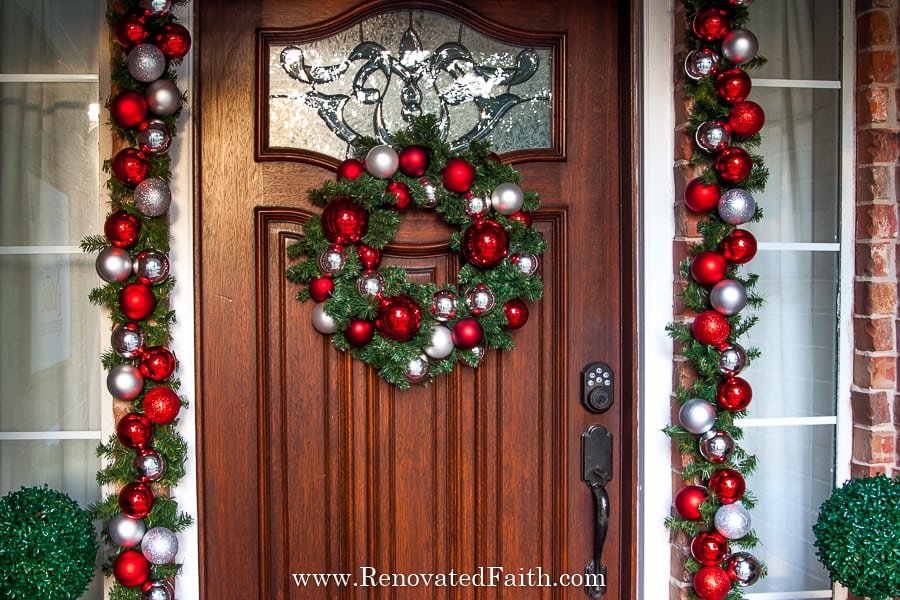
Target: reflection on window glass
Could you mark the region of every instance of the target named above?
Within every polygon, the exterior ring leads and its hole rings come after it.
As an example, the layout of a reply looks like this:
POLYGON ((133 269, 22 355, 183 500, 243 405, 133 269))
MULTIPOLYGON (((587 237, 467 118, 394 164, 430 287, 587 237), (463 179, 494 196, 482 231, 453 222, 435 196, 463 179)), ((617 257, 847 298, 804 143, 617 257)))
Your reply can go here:
POLYGON ((767 64, 753 73, 754 77, 770 78, 840 80, 840 17, 840 0, 787 0, 775 1, 768 0, 752 3, 749 8, 751 29, 759 41, 760 54, 768 59, 767 64))

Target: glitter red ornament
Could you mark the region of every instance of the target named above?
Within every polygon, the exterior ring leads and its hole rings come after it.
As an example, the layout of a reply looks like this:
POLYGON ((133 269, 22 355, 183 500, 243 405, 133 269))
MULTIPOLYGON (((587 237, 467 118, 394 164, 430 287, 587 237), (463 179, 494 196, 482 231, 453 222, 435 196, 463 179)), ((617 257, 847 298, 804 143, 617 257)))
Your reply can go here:
POLYGON ((146 415, 139 413, 129 413, 120 418, 116 426, 116 434, 119 441, 125 448, 135 449, 143 447, 150 443, 153 433, 153 425, 146 415))
POLYGON ((168 349, 162 346, 153 346, 145 350, 142 354, 140 360, 140 368, 141 372, 144 377, 153 381, 159 382, 168 380, 174 373, 176 366, 176 359, 172 352, 168 349))
POLYGON ((727 12, 723 9, 719 8, 711 8, 700 11, 696 14, 692 22, 692 29, 696 36, 705 41, 709 42, 721 39, 726 35, 731 26, 731 22, 727 12))
POLYGON ((118 497, 118 504, 121 511, 131 518, 145 518, 150 512, 154 503, 154 496, 151 489, 145 484, 141 482, 133 482, 124 486, 120 491, 118 497))
POLYGON ((363 161, 358 159, 347 159, 340 163, 337 170, 337 180, 345 179, 356 180, 361 174, 365 172, 365 165, 363 161))
POLYGON ((725 317, 713 310, 708 310, 702 312, 695 317, 691 327, 693 337, 701 343, 716 346, 724 342, 727 338, 730 332, 730 327, 725 317))
POLYGON ((690 545, 692 556, 701 564, 707 566, 719 565, 724 559, 728 552, 728 547, 727 540, 719 533, 715 531, 703 531, 694 536, 690 545))
POLYGON ((720 197, 720 188, 717 183, 705 184, 700 177, 691 180, 685 188, 683 196, 684 196, 685 205, 694 212, 703 213, 710 211, 716 208, 720 197))
POLYGON ((465 160, 461 158, 450 158, 446 164, 443 173, 443 187, 451 192, 464 193, 469 190, 474 180, 475 174, 475 168, 465 160))
POLYGON ((413 337, 421 325, 421 310, 412 297, 404 294, 382 299, 375 322, 376 329, 386 338, 397 341, 405 341, 413 337))
POLYGON ((150 563, 139 550, 126 550, 117 556, 113 563, 113 574, 116 580, 125 587, 133 588, 142 585, 150 576, 150 563))
POLYGON ((321 277, 314 277, 308 282, 310 296, 317 302, 323 302, 333 293, 334 287, 333 278, 326 276, 321 277))
POLYGON ((396 200, 395 205, 398 210, 404 210, 412 203, 412 194, 408 185, 402 182, 395 182, 390 183, 386 188, 386 192, 395 196, 396 200))
POLYGON ((735 147, 725 148, 717 157, 715 164, 715 169, 718 175, 724 180, 731 183, 737 183, 744 180, 750 173, 753 165, 752 159, 746 151, 740 148, 735 147))
POLYGON ((720 381, 717 386, 717 399, 720 405, 727 410, 738 411, 745 409, 752 400, 752 389, 749 383, 744 379, 740 377, 729 377, 720 381))
POLYGON ((750 92, 752 87, 752 83, 750 78, 745 71, 739 68, 733 68, 721 72, 716 76, 715 85, 717 95, 725 102, 729 104, 735 104, 741 102, 746 99, 750 92))
POLYGON ((144 412, 151 422, 158 425, 164 425, 172 422, 177 416, 181 407, 181 402, 175 391, 170 388, 164 386, 160 386, 152 389, 145 394, 143 401, 143 408, 144 412))
POLYGON ((128 247, 134 244, 137 240, 141 228, 141 224, 137 217, 128 213, 123 210, 118 210, 109 215, 104 224, 104 233, 106 237, 113 246, 120 247, 128 247))
POLYGON ((737 264, 745 264, 754 258, 757 250, 757 242, 753 234, 748 231, 741 229, 736 229, 723 238, 720 244, 719 248, 725 258, 730 262, 737 264))
POLYGON ((462 254, 468 262, 480 268, 487 268, 492 267, 501 261, 508 254, 508 238, 506 233, 497 222, 487 219, 479 219, 472 223, 464 232, 461 246, 462 254))
POLYGON ((127 50, 145 42, 150 35, 145 26, 146 24, 144 15, 131 12, 124 14, 118 18, 114 26, 114 33, 116 40, 121 46, 127 50))
POLYGON ((463 318, 454 325, 451 332, 451 338, 454 345, 461 349, 469 349, 473 348, 482 342, 484 334, 483 329, 476 319, 472 318, 463 318))
POLYGON ((527 306, 524 301, 518 298, 514 298, 504 303, 504 310, 507 321, 504 329, 513 330, 518 329, 525 325, 528 319, 529 314, 527 306))
POLYGON ((115 124, 124 129, 130 129, 138 127, 146 118, 148 109, 147 100, 140 94, 131 90, 126 90, 115 96, 110 102, 110 114, 115 124))
POLYGON ((125 186, 134 187, 148 176, 149 165, 144 154, 135 148, 125 148, 116 153, 111 162, 111 171, 115 178, 125 186))
POLYGON ((162 31, 156 37, 156 45, 166 58, 177 60, 182 58, 189 52, 191 45, 191 38, 190 34, 186 28, 180 24, 176 23, 169 23, 164 26, 162 31))
POLYGON ((693 279, 699 284, 703 286, 712 286, 724 279, 728 269, 728 264, 724 256, 717 252, 713 251, 701 251, 692 260, 690 266, 690 272, 693 279))
POLYGON ((327 238, 335 244, 351 244, 360 240, 366 232, 368 215, 365 208, 348 197, 341 197, 328 202, 322 211, 321 220, 323 230, 327 238))
POLYGON ((358 258, 362 267, 367 270, 376 269, 380 264, 382 257, 382 251, 360 243, 356 248, 358 258))
POLYGON ((749 137, 759 133, 765 124, 765 113, 760 105, 752 101, 745 100, 737 103, 731 109, 727 118, 733 134, 738 136, 749 137))
POLYGON ((373 322, 368 320, 360 319, 352 319, 350 323, 343 333, 348 342, 355 347, 360 347, 369 343, 372 339, 374 335, 375 329, 373 322))
POLYGON ((731 581, 728 575, 723 569, 713 566, 703 566, 694 574, 693 581, 693 585, 695 593, 704 600, 723 600, 729 592, 731 587, 731 581))
POLYGON ((694 485, 690 485, 679 490, 674 499, 674 503, 676 511, 680 517, 690 520, 699 520, 702 516, 699 509, 700 505, 706 500, 708 494, 707 489, 701 486, 694 485))
POLYGON ((150 287, 141 283, 133 283, 124 287, 120 292, 118 298, 120 308, 124 316, 130 320, 135 321, 139 321, 149 318, 152 314, 156 305, 156 299, 150 287))
POLYGON ((739 500, 743 497, 746 487, 744 478, 740 473, 732 469, 722 469, 715 472, 710 478, 708 484, 710 490, 714 493, 717 500, 724 504, 731 504, 739 500))
POLYGON ((401 173, 410 177, 418 178, 425 174, 430 163, 430 156, 426 147, 419 145, 411 145, 403 149, 399 154, 399 169, 401 173))

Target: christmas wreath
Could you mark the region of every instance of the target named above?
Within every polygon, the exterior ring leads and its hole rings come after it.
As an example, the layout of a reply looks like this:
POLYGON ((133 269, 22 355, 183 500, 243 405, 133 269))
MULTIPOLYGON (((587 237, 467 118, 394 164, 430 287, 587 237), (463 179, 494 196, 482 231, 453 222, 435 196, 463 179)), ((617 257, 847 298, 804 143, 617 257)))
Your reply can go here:
POLYGON ((545 238, 532 227, 532 214, 540 206, 538 194, 521 190, 519 174, 491 152, 488 142, 472 142, 466 150, 454 154, 441 138, 435 117, 428 115, 416 118, 409 129, 393 133, 390 146, 372 138, 362 138, 354 145, 358 158, 347 159, 338 166, 337 178, 308 193, 312 202, 324 209, 304 222, 303 236, 288 248, 291 259, 305 258, 287 268, 286 278, 300 285, 297 298, 317 301, 312 318, 314 328, 332 338, 333 345, 377 369, 381 377, 400 388, 431 381, 435 375, 450 372, 459 361, 475 368, 488 348, 513 349, 511 331, 523 326, 528 318, 528 303, 543 295, 538 258, 545 248, 545 238), (459 229, 449 236, 449 248, 465 260, 454 283, 418 283, 411 280, 403 267, 381 265, 382 252, 397 233, 404 212, 414 207, 434 210, 445 222, 459 229))

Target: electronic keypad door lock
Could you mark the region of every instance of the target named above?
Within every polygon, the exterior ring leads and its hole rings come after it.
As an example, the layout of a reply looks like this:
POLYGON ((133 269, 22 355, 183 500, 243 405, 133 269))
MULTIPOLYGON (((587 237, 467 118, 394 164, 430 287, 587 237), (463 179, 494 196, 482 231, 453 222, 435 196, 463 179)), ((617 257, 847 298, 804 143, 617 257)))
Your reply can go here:
POLYGON ((614 373, 607 363, 599 362, 591 362, 581 370, 582 396, 581 401, 585 408, 592 413, 600 414, 610 409, 613 403, 614 393, 614 373))

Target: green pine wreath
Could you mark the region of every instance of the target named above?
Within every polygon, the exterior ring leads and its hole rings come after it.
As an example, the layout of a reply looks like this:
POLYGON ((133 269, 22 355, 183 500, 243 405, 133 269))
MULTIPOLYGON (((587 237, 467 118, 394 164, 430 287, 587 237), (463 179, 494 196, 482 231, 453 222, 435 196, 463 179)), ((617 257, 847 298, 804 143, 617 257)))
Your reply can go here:
MULTIPOLYGON (((356 208, 356 218, 364 224, 351 239, 336 237, 330 216, 324 227, 322 215, 312 215, 304 224, 302 237, 288 248, 289 258, 303 259, 287 268, 286 279, 300 285, 296 298, 302 301, 312 298, 321 303, 320 313, 312 318, 318 330, 331 335, 335 347, 374 367, 382 378, 404 390, 414 383, 426 384, 438 375, 450 372, 460 361, 475 368, 487 349, 514 349, 511 330, 525 321, 510 322, 508 315, 527 314, 526 302, 540 299, 544 287, 536 264, 547 243, 541 233, 531 227, 531 214, 541 206, 537 192, 522 191, 521 209, 504 215, 488 202, 495 190, 519 186, 520 176, 510 165, 502 164, 486 142, 474 142, 457 154, 441 139, 435 116, 428 115, 415 119, 410 128, 393 134, 391 147, 401 158, 410 146, 428 151, 421 173, 400 169, 376 178, 358 158, 344 162, 359 165, 351 176, 341 176, 308 193, 312 202, 329 212, 329 205, 356 208), (410 280, 405 268, 360 260, 379 253, 393 240, 405 212, 414 206, 435 211, 447 223, 458 229, 449 236, 449 248, 461 256, 463 263, 455 282, 422 284, 410 280), (500 228, 508 241, 501 258, 484 265, 470 259, 463 247, 472 226, 495 231, 500 228), (419 325, 399 336, 390 331, 386 312, 397 303, 419 313, 419 325), (463 161, 472 168, 472 183, 465 191, 457 185, 443 184, 448 161, 457 166, 463 161), (482 312, 478 304, 470 305, 464 298, 483 285, 493 298, 493 308, 482 312), (440 319, 433 313, 435 294, 448 295, 455 297, 455 314, 438 312, 440 319), (482 330, 481 340, 473 346, 473 336, 461 336, 456 344, 458 331, 482 330), (434 327, 443 326, 453 332, 452 349, 448 350, 445 332, 434 327), (398 184, 408 191, 410 206, 394 191, 398 184), (435 351, 434 341, 443 340, 442 351, 435 351), (479 213, 478 202, 487 205, 479 213)), ((383 151, 383 143, 367 136, 355 143, 356 156, 365 157, 374 149, 383 151)))

